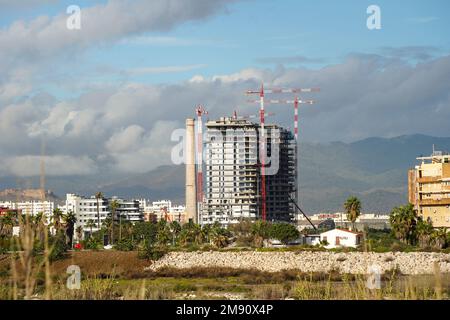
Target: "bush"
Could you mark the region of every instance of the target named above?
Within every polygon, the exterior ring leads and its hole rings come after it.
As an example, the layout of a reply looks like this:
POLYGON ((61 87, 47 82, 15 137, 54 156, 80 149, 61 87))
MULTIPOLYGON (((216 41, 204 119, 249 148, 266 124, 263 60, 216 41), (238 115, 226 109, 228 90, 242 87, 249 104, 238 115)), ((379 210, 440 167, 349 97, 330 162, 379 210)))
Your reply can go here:
POLYGON ((51 244, 50 245, 51 251, 49 255, 49 259, 50 261, 54 261, 63 258, 65 253, 68 249, 66 242, 65 234, 61 233, 59 233, 51 240, 51 244))
POLYGON ((146 259, 154 261, 156 261, 162 258, 168 251, 166 247, 164 246, 159 246, 147 245, 143 250, 139 251, 138 256, 138 257, 142 259, 146 259))
POLYGON ((102 246, 102 242, 99 240, 93 237, 83 241, 83 246, 85 249, 92 250, 99 250, 102 246))
POLYGON ((253 246, 254 242, 254 237, 251 235, 239 235, 236 240, 236 246, 241 247, 249 247, 253 246))
POLYGON ((132 251, 135 249, 135 245, 133 241, 130 239, 122 239, 116 244, 115 244, 114 248, 120 251, 132 251))
POLYGON ((271 225, 269 233, 270 237, 274 239, 278 240, 284 244, 288 244, 289 242, 297 239, 300 235, 299 231, 297 229, 294 225, 287 223, 275 223, 271 225))

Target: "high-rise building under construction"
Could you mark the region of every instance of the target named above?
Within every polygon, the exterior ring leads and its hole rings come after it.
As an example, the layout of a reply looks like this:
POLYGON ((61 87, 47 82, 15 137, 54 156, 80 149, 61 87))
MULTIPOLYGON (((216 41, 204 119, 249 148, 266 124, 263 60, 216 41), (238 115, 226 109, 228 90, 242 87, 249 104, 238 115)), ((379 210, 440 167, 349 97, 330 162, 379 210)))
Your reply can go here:
MULTIPOLYGON (((205 202, 201 211, 200 223, 207 224, 218 222, 225 225, 239 222, 243 218, 254 220, 260 219, 262 206, 261 187, 262 182, 261 175, 260 143, 263 139, 259 124, 234 117, 228 118, 224 117, 214 121, 209 121, 205 124, 207 129, 206 146, 206 193, 205 202)), ((297 161, 294 136, 291 132, 276 125, 265 125, 266 171, 266 203, 267 221, 289 221, 293 218, 295 211, 294 203, 297 185, 296 177, 297 161)))

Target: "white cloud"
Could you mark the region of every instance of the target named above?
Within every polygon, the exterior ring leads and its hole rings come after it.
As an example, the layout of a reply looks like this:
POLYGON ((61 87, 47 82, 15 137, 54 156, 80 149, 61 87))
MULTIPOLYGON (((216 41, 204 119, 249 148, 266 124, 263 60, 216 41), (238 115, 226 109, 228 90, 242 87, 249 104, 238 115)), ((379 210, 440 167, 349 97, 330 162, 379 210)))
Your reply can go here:
POLYGON ((173 130, 180 127, 181 123, 174 121, 156 121, 150 130, 145 133, 143 128, 135 125, 129 127, 115 135, 108 141, 106 145, 112 156, 115 161, 114 169, 123 172, 144 172, 150 170, 147 168, 154 168, 161 165, 170 164, 170 156, 172 147, 168 140, 173 130))
POLYGON ((178 73, 190 71, 198 69, 204 68, 207 66, 204 64, 194 64, 196 65, 175 66, 171 66, 151 67, 143 67, 139 68, 127 69, 125 72, 131 75, 153 74, 170 73, 178 73))
MULTIPOLYGON (((169 140, 173 129, 183 127, 185 118, 195 116, 194 107, 200 103, 206 106, 211 119, 231 114, 235 108, 242 114, 256 114, 258 105, 245 103, 248 98, 244 93, 247 89, 257 89, 264 80, 266 87, 320 87, 322 92, 303 96, 316 100, 317 104, 300 108, 300 135, 302 140, 322 142, 337 140, 349 141, 374 136, 391 136, 416 133, 444 136, 450 136, 450 128, 447 123, 450 116, 450 84, 448 80, 450 72, 450 56, 427 60, 416 65, 406 63, 398 58, 385 58, 380 55, 355 55, 340 63, 315 70, 305 68, 247 69, 231 74, 209 78, 199 75, 183 83, 166 85, 132 84, 119 85, 115 88, 92 88, 80 97, 57 102, 47 97, 28 98, 23 101, 11 103, 0 110, 0 155, 4 158, 18 158, 25 173, 31 173, 24 167, 38 160, 29 156, 39 157, 41 135, 47 136, 48 157, 68 157, 72 159, 91 159, 81 167, 92 168, 84 172, 92 172, 97 167, 105 168, 106 172, 146 172, 161 164, 170 164, 170 149, 176 144, 169 140)), ((269 120, 293 128, 293 109, 289 106, 275 106, 267 105, 268 112, 275 112, 276 116, 269 120)), ((9 162, 3 169, 3 173, 17 174, 20 170, 9 162)), ((66 165, 62 162, 53 162, 53 173, 65 173, 70 170, 55 167, 66 165)), ((39 169, 35 164, 31 174, 39 169)))
MULTIPOLYGON (((46 156, 42 158, 45 164, 45 169, 46 175, 52 176, 71 175, 84 175, 96 173, 96 165, 94 161, 86 156, 79 157, 75 157, 56 155, 58 156, 46 156)), ((3 173, 15 175, 21 177, 32 176, 36 176, 40 174, 40 168, 41 156, 27 155, 25 156, 20 156, 7 158, 1 160, 3 173)))
POLYGON ((12 63, 23 60, 30 61, 51 57, 56 54, 68 51, 72 52, 95 45, 117 41, 125 37, 153 31, 166 31, 177 25, 190 21, 203 19, 223 9, 227 3, 233 2, 228 0, 154 0, 150 2, 146 0, 127 1, 123 0, 115 0, 103 5, 82 8, 81 15, 81 30, 70 30, 66 28, 67 15, 63 14, 53 17, 41 16, 29 22, 21 21, 16 21, 8 28, 0 30, 0 57, 3 61, 3 66, 7 66, 12 63))
POLYGON ((217 75, 212 78, 213 81, 231 82, 242 81, 252 80, 263 81, 269 81, 272 77, 272 72, 254 68, 249 68, 233 74, 227 75, 217 75))
POLYGON ((145 129, 140 126, 136 125, 131 125, 125 128, 118 132, 114 133, 106 143, 107 150, 113 153, 125 153, 134 150, 142 144, 142 139, 145 132, 145 129))

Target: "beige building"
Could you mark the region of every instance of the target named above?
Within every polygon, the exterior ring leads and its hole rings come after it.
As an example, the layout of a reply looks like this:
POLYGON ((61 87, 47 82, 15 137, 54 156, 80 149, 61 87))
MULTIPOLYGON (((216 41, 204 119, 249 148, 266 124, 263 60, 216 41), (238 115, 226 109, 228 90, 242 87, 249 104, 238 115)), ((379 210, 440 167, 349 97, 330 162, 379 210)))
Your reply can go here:
POLYGON ((446 154, 436 151, 429 157, 421 157, 417 158, 421 164, 410 170, 408 176, 408 191, 410 203, 414 204, 415 208, 424 220, 430 220, 434 227, 450 227, 450 154, 446 154))

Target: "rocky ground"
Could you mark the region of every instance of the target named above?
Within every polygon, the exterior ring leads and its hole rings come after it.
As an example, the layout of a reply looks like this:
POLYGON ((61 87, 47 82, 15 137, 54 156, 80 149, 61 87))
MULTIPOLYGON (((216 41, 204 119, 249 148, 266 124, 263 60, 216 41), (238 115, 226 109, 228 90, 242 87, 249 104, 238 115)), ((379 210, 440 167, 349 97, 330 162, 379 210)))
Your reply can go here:
POLYGON ((145 269, 148 270, 157 270, 164 267, 182 268, 205 267, 226 267, 242 269, 257 269, 262 271, 275 272, 283 270, 299 270, 305 272, 327 272, 333 269, 342 273, 361 274, 367 273, 368 268, 374 265, 379 267, 383 273, 397 268, 402 274, 433 274, 438 267, 441 273, 450 273, 450 254, 418 252, 410 253, 395 252, 391 253, 356 252, 344 253, 299 251, 301 252, 211 252, 171 252, 145 269))

